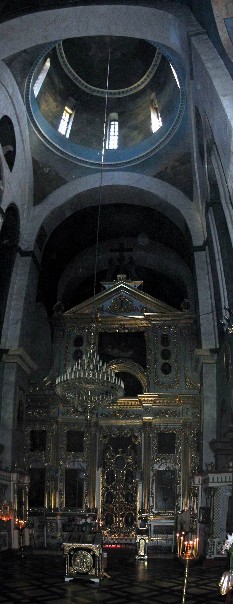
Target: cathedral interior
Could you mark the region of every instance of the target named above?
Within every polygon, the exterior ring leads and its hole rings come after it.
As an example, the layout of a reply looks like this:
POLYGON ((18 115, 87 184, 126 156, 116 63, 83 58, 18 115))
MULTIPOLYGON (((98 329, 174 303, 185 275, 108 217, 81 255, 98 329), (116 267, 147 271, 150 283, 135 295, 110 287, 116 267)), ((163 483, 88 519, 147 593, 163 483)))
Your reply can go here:
MULTIPOLYGON (((83 576, 98 583, 106 574, 106 551, 111 562, 114 548, 129 548, 133 564, 158 559, 161 573, 167 558, 195 558, 228 566, 228 558, 223 548, 227 535, 233 533, 233 207, 233 3, 226 0, 175 0, 89 1, 17 0, 0 3, 0 470, 0 553, 24 557, 24 551, 59 552, 63 547, 66 560, 65 583, 83 576)), ((63 602, 68 596, 61 594, 39 602, 63 602)), ((165 593, 154 602, 179 602, 177 594, 170 601, 165 593)), ((16 601, 37 603, 36 596, 27 599, 21 592, 16 601)), ((202 593, 189 602, 207 602, 202 593)), ((94 602, 86 592, 82 601, 94 602)), ((210 595, 212 603, 223 597, 210 595)), ((67 601, 76 601, 74 592, 67 601)))

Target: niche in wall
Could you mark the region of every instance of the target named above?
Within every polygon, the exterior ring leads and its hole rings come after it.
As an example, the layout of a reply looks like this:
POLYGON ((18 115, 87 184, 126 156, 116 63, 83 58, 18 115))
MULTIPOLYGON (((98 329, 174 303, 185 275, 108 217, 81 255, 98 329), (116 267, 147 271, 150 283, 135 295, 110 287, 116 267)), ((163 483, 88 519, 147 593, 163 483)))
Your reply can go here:
POLYGON ((83 503, 84 485, 83 480, 80 476, 78 469, 68 468, 65 471, 65 507, 68 508, 83 509, 83 503))
POLYGON ((16 154, 16 140, 14 128, 12 120, 5 114, 0 120, 0 143, 2 147, 4 157, 10 171, 12 171, 14 166, 16 154))

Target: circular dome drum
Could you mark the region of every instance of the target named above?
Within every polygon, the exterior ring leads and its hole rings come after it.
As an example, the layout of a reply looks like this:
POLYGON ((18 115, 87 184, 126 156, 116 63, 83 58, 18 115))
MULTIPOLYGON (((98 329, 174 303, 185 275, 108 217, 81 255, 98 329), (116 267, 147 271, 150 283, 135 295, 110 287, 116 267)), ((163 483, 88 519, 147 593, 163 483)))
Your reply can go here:
POLYGON ((71 157, 79 163, 91 166, 99 165, 105 168, 124 167, 141 161, 154 153, 168 142, 178 128, 183 115, 185 98, 181 75, 177 76, 166 49, 159 48, 147 41, 128 38, 108 38, 100 37, 67 39, 49 47, 33 67, 27 84, 26 99, 29 116, 34 126, 46 144, 59 153, 71 157))

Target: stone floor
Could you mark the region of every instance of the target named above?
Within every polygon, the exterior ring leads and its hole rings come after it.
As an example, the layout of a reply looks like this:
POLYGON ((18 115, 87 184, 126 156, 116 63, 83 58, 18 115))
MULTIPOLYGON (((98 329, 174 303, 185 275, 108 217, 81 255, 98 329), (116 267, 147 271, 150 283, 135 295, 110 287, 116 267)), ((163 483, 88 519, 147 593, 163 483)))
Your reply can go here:
MULTIPOLYGON (((107 572, 110 578, 104 578, 99 586, 88 581, 76 580, 69 582, 64 581, 65 566, 63 555, 58 552, 38 551, 26 552, 25 557, 21 558, 15 554, 2 552, 0 556, 0 571, 1 577, 0 604, 22 603, 27 604, 94 604, 181 604, 182 598, 184 567, 175 557, 165 557, 149 556, 147 561, 135 560, 135 551, 130 549, 107 552, 107 572)), ((225 602, 225 598, 219 595, 218 582, 225 568, 222 561, 212 563, 206 561, 194 563, 190 569, 186 602, 190 604, 218 604, 225 602)))

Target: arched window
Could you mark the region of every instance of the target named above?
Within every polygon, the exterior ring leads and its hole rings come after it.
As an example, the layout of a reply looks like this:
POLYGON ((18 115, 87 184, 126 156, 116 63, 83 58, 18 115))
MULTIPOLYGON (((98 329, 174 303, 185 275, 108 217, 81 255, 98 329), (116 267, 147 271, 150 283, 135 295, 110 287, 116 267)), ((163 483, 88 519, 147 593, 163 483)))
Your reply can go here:
POLYGON ((36 98, 38 94, 46 77, 47 74, 50 67, 50 58, 47 58, 47 59, 42 68, 34 84, 33 89, 33 91, 36 98))
POLYGON ((119 135, 118 128, 118 114, 116 113, 111 113, 109 116, 108 121, 107 134, 106 145, 106 149, 117 149, 118 147, 118 139, 119 135))
POLYGON ((70 98, 69 98, 64 108, 64 109, 60 123, 58 128, 58 132, 63 135, 67 138, 69 138, 73 121, 75 112, 75 108, 76 104, 74 100, 70 98))
POLYGON ((2 147, 3 154, 6 162, 10 171, 14 170, 13 169, 16 155, 16 140, 13 122, 6 114, 0 120, 0 144, 2 147))
POLYGON ((155 94, 153 93, 150 98, 150 103, 151 121, 151 125, 152 133, 154 133, 159 130, 162 125, 162 120, 159 111, 158 105, 155 94))

